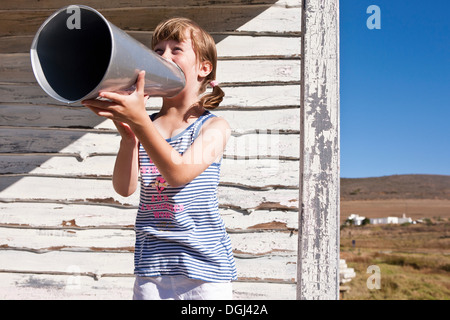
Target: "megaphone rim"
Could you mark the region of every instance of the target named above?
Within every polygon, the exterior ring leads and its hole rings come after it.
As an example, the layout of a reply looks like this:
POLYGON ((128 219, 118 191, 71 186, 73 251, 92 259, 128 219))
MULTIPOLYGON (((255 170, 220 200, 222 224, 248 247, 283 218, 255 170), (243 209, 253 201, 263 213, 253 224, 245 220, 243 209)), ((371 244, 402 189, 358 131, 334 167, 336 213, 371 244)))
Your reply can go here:
POLYGON ((33 39, 30 51, 30 54, 32 69, 36 79, 43 90, 53 98, 61 102, 70 104, 78 102, 90 97, 92 97, 93 93, 97 92, 106 76, 108 72, 104 72, 102 79, 95 88, 81 98, 74 100, 70 100, 63 97, 52 89, 41 71, 42 75, 39 74, 38 70, 42 70, 37 52, 37 48, 40 36, 42 31, 57 15, 71 7, 77 7, 91 11, 101 18, 107 27, 109 32, 111 44, 111 56, 106 70, 108 70, 112 62, 112 56, 115 51, 115 44, 113 40, 113 32, 109 21, 97 10, 91 7, 84 5, 68 5, 57 10, 46 19, 38 29, 33 39))

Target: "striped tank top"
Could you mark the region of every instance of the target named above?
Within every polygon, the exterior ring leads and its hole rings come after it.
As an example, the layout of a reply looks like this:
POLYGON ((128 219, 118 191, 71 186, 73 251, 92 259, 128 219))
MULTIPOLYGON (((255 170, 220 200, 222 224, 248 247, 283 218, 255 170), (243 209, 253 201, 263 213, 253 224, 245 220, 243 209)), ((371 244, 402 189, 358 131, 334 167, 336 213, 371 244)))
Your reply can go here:
MULTIPOLYGON (((218 209, 217 189, 219 183, 220 163, 214 163, 192 181, 181 187, 171 187, 160 174, 157 168, 147 154, 141 144, 139 150, 139 160, 141 179, 140 201, 135 225, 136 239, 134 258, 135 262, 135 275, 147 277, 170 275, 182 275, 190 278, 213 282, 226 282, 236 279, 236 270, 231 243, 218 209)), ((181 133, 171 138, 166 140, 175 150, 182 154, 188 149, 198 135, 201 127, 205 121, 215 116, 206 110, 197 120, 181 133)), ((152 114, 152 121, 156 114, 152 114)))

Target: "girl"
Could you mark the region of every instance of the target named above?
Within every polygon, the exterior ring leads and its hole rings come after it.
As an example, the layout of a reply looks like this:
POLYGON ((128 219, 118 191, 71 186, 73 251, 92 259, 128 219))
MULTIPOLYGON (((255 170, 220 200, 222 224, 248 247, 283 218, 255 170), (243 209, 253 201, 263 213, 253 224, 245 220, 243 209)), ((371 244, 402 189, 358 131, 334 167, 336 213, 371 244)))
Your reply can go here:
POLYGON ((129 95, 103 91, 100 96, 113 101, 87 100, 82 103, 99 115, 113 120, 122 138, 113 173, 113 187, 121 196, 130 196, 137 188, 139 172, 141 176, 140 202, 136 220, 135 271, 134 299, 232 299, 231 281, 236 279, 236 270, 230 240, 218 210, 217 190, 219 179, 221 157, 230 134, 230 128, 226 120, 215 116, 204 108, 216 108, 222 100, 224 94, 215 81, 217 58, 215 43, 211 36, 191 20, 183 18, 173 18, 159 24, 153 35, 152 49, 161 56, 174 62, 182 69, 186 78, 185 88, 175 97, 163 99, 163 104, 159 113, 148 116, 145 107, 146 99, 144 95, 145 73, 139 72, 135 91, 129 95), (213 88, 212 93, 201 96, 210 84, 213 88))

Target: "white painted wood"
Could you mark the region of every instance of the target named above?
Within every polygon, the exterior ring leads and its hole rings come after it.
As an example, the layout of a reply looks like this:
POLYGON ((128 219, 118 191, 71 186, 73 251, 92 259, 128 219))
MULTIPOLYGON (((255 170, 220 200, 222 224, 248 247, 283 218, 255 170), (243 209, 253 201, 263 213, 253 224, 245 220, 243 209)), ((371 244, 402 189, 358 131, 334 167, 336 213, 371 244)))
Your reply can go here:
POLYGON ((272 57, 277 58, 300 58, 300 50, 299 37, 281 37, 259 36, 229 36, 217 42, 217 51, 220 59, 225 59, 245 57, 260 58, 268 58, 272 57))
POLYGON ((298 181, 299 177, 298 166, 298 161, 286 161, 274 159, 257 159, 241 160, 225 159, 222 161, 221 174, 221 184, 233 185, 234 184, 249 187, 265 188, 270 189, 271 187, 290 188, 298 188, 298 181))
MULTIPOLYGON (((80 161, 76 158, 71 156, 63 156, 41 155, 30 154, 28 155, 0 155, 0 174, 13 174, 58 177, 103 177, 108 179, 112 178, 113 169, 115 161, 115 155, 107 156, 97 156, 87 157, 84 161, 80 161)), ((232 185, 255 188, 268 189, 277 187, 286 188, 298 188, 299 177, 298 168, 299 164, 298 161, 289 161, 273 159, 249 159, 245 160, 223 159, 221 170, 221 184, 226 185, 232 185)))
POLYGON ((233 300, 258 300, 262 301, 267 300, 295 300, 295 284, 262 283, 243 282, 234 282, 233 285, 233 300))
MULTIPOLYGON (((20 228, 0 227, 0 247, 18 250, 28 250, 33 252, 42 253, 57 250, 61 251, 88 252, 94 251, 105 252, 133 252, 135 239, 134 230, 112 229, 38 229, 20 228)), ((270 256, 279 253, 284 256, 289 255, 296 255, 297 236, 290 232, 284 232, 268 231, 266 232, 260 232, 230 233, 233 252, 241 257, 270 256)))
POLYGON ((133 252, 116 253, 110 252, 79 252, 57 251, 52 251, 41 253, 37 253, 26 251, 8 250, 0 251, 0 273, 10 272, 12 271, 24 273, 43 273, 50 274, 66 274, 68 275, 76 273, 92 277, 99 280, 101 277, 122 276, 126 276, 133 277, 133 271, 134 267, 133 260, 133 252))
POLYGON ((298 141, 298 135, 294 134, 273 133, 262 129, 260 134, 246 134, 238 136, 231 135, 225 150, 225 158, 234 157, 249 159, 248 158, 254 159, 259 157, 263 158, 282 159, 298 159, 299 144, 298 141))
MULTIPOLYGON (((91 277, 72 275, 20 274, 22 273, 0 273, 0 299, 5 300, 77 300, 130 300, 132 297, 132 290, 134 282, 134 277, 103 277, 98 280, 96 280, 91 277)), ((233 300, 292 300, 295 295, 295 284, 265 283, 242 282, 233 282, 233 300)))
MULTIPOLYGON (((98 1, 92 0, 90 1, 85 1, 86 5, 90 5, 99 9, 112 9, 134 7, 142 8, 143 7, 151 7, 160 9, 164 7, 180 6, 180 0, 142 0, 138 1, 128 0, 120 0, 98 1)), ((48 0, 43 3, 39 1, 19 0, 9 2, 5 2, 2 6, 2 10, 34 9, 47 9, 56 10, 68 4, 65 0, 48 0)), ((241 0, 183 0, 182 4, 186 7, 215 6, 236 6, 246 4, 272 4, 276 1, 263 0, 255 1, 245 1, 245 3, 241 0)), ((288 6, 290 7, 299 5, 299 0, 281 0, 276 2, 276 6, 288 6)))
MULTIPOLYGON (((132 229, 134 225, 137 207, 125 208, 93 204, 87 205, 51 203, 19 202, 12 202, 10 203, 0 203, 0 226, 23 228, 55 229, 66 228, 72 229, 101 228, 132 229)), ((224 208, 219 211, 228 231, 237 233, 242 232, 258 232, 262 230, 291 231, 296 231, 298 228, 298 221, 296 211, 292 210, 287 211, 277 210, 250 210, 242 212, 238 210, 224 208)))
POLYGON ((264 86, 256 87, 234 87, 226 88, 226 95, 221 105, 224 107, 232 107, 239 106, 256 108, 254 107, 264 108, 262 107, 285 106, 300 106, 300 91, 298 85, 285 85, 283 86, 273 86, 269 88, 264 86))
MULTIPOLYGON (((229 108, 258 108, 286 106, 300 106, 300 90, 298 85, 276 85, 272 86, 228 87, 224 90, 226 94, 220 107, 229 108)), ((20 84, 0 84, 0 94, 4 103, 37 104, 63 105, 63 104, 47 96, 43 90, 36 84, 20 84)), ((161 106, 160 99, 156 98, 149 100, 149 107, 157 108, 161 106)), ((78 102, 75 106, 82 106, 78 102)))
MULTIPOLYGON (((9 12, 0 13, 7 26, 2 32, 12 31, 15 35, 0 38, 0 200, 0 297, 27 299, 130 299, 133 280, 131 272, 134 240, 133 226, 138 202, 138 192, 130 198, 118 197, 112 188, 110 178, 120 138, 109 121, 94 117, 89 110, 62 105, 51 99, 38 87, 31 72, 28 52, 32 38, 30 24, 18 25, 16 17, 23 15, 38 17, 43 15, 33 9, 47 10, 59 0, 44 3, 14 3, 9 12), (80 275, 81 287, 67 292, 67 284, 78 271, 85 274, 80 275)), ((218 42, 219 63, 218 77, 226 94, 222 107, 214 112, 230 121, 233 132, 223 160, 221 184, 219 189, 220 211, 231 236, 240 280, 234 284, 235 299, 294 299, 296 290, 297 221, 300 147, 298 139, 300 119, 301 0, 285 0, 272 3, 262 0, 257 4, 245 2, 245 10, 235 10, 240 0, 200 2, 204 6, 216 6, 210 12, 223 12, 228 21, 236 22, 244 16, 255 15, 251 21, 246 21, 233 31, 214 22, 213 36, 218 42)), ((154 0, 150 6, 146 0, 136 8, 128 8, 125 15, 110 1, 106 12, 135 29, 150 9, 154 10, 154 0), (138 13, 130 21, 130 12, 138 13)), ((145 28, 127 31, 131 36, 148 43, 152 31, 145 28)), ((183 11, 198 15, 196 0, 183 1, 183 11)), ((150 114, 161 106, 161 98, 151 98, 147 107, 150 114)), ((158 1, 160 8, 172 9, 180 4, 179 0, 158 1)), ((206 23, 212 23, 211 18, 206 17, 206 23)), ((127 6, 136 7, 132 1, 127 6)))
POLYGON ((112 178, 113 169, 116 157, 114 154, 110 156, 106 155, 88 157, 82 161, 73 156, 44 155, 28 154, 29 155, 18 154, 12 155, 4 154, 0 156, 0 174, 13 174, 51 176, 80 177, 99 177, 112 178))
POLYGON ((302 93, 301 144, 300 183, 300 197, 301 205, 299 227, 299 243, 297 297, 301 299, 339 299, 339 157, 339 0, 306 0, 304 9, 303 58, 302 62, 304 86, 302 93))
POLYGON ((244 213, 237 210, 229 209, 221 209, 220 212, 226 227, 229 231, 236 232, 246 232, 264 230, 291 231, 298 230, 298 215, 297 211, 267 210, 250 210, 244 213))
POLYGON ((118 229, 123 228, 133 229, 135 222, 137 207, 125 208, 101 205, 85 205, 32 202, 12 202, 10 203, 0 203, 0 226, 46 229, 71 228, 114 228, 118 229))
MULTIPOLYGON (((298 82, 300 78, 300 59, 260 60, 232 60, 218 60, 217 71, 221 84, 234 83, 250 83, 254 82, 258 83, 271 82, 298 82)), ((34 83, 36 81, 31 69, 31 62, 29 54, 21 53, 16 54, 0 54, 0 82, 15 83, 34 83)), ((257 38, 262 42, 262 39, 257 38)))
POLYGON ((250 31, 257 30, 260 32, 301 32, 301 18, 300 1, 297 1, 296 5, 292 6, 288 6, 283 3, 277 3, 237 29, 239 31, 250 31))
MULTIPOLYGON (((75 274, 92 277, 97 280, 103 277, 133 277, 134 261, 134 254, 131 252, 123 252, 119 253, 109 252, 98 252, 94 251, 88 252, 50 251, 42 253, 36 253, 28 251, 8 250, 4 250, 0 252, 0 274, 12 272, 57 275, 65 275, 69 276, 75 274)), ((236 257, 236 261, 239 281, 243 281, 292 283, 295 281, 296 267, 296 254, 285 256, 279 254, 275 255, 257 256, 249 258, 244 258, 236 257), (254 263, 260 264, 260 269, 257 275, 254 272, 254 263)))
POLYGON ((135 235, 133 230, 97 229, 76 230, 74 229, 36 229, 10 228, 0 227, 0 245, 5 248, 10 248, 31 250, 39 252, 51 251, 56 249, 68 251, 97 251, 132 252, 135 240, 135 235))
POLYGON ((17 300, 131 300, 134 281, 134 277, 104 277, 97 280, 87 276, 69 275, 60 275, 9 273, 0 273, 0 299, 17 300))
MULTIPOLYGON (((110 22, 123 29, 132 30, 140 30, 155 27, 163 18, 171 16, 187 16, 200 23, 206 30, 211 31, 269 32, 273 33, 282 32, 301 32, 299 8, 283 5, 276 5, 224 6, 205 6, 200 9, 183 6, 179 2, 177 6, 162 8, 143 7, 133 8, 128 7, 122 8, 103 9, 99 10, 110 22), (227 14, 227 19, 217 19, 221 15, 227 14), (158 14, 161 10, 164 15, 158 14)), ((0 36, 10 35, 31 34, 56 10, 41 9, 43 10, 28 10, 0 11, 0 36), (17 20, 21 16, 28 24, 17 20)))
MULTIPOLYGON (((274 36, 270 36, 253 32, 252 34, 231 32, 232 33, 214 33, 213 36, 216 40, 219 59, 235 59, 244 58, 246 59, 259 58, 286 58, 291 59, 300 57, 300 35, 278 34, 274 36)), ((16 36, 0 37, 0 49, 2 54, 21 54, 28 55, 29 51, 34 35, 24 35, 22 36, 16 36)), ((145 45, 149 46, 153 32, 145 31, 128 31, 127 33, 145 45)), ((0 66, 9 65, 0 63, 0 66)), ((32 79, 31 75, 26 78, 32 79)), ((17 77, 17 75, 12 76, 17 77)))
MULTIPOLYGON (((14 129, 0 127, 0 135, 2 138, 2 143, 0 146, 0 153, 54 153, 75 155, 81 160, 94 155, 115 155, 118 151, 120 140, 119 134, 114 132, 108 133, 102 133, 79 130, 35 129, 12 128, 14 129)), ((298 159, 299 149, 298 136, 295 134, 284 134, 280 132, 271 132, 266 129, 261 129, 259 133, 255 131, 239 135, 232 135, 229 140, 224 154, 225 158, 235 157, 242 158, 255 158, 257 157, 279 159, 298 159)))
MULTIPOLYGON (((68 128, 81 128, 117 131, 112 121, 104 119, 93 114, 89 109, 82 107, 48 106, 22 105, 8 104, 6 105, 0 105, 0 125, 12 127, 40 127, 49 128, 53 127, 68 128)), ((259 129, 286 132, 298 132, 300 120, 300 108, 285 108, 281 107, 277 109, 248 110, 246 109, 228 110, 219 108, 211 111, 216 115, 224 118, 228 121, 233 132, 241 133, 250 132, 259 129)), ((158 109, 147 110, 149 114, 160 111, 158 109)))
POLYGON ((251 257, 255 255, 259 256, 272 255, 277 253, 297 255, 297 239, 296 235, 290 232, 280 232, 268 231, 270 232, 256 233, 230 233, 234 253, 242 257, 251 257))
MULTIPOLYGON (((0 198, 6 201, 22 200, 33 201, 41 201, 45 200, 56 201, 63 203, 67 202, 84 203, 104 203, 113 205, 130 206, 137 206, 139 202, 139 189, 131 196, 127 198, 121 196, 115 193, 110 180, 79 179, 73 178, 49 177, 27 176, 28 177, 8 176, 4 176, 0 181, 0 198)), ((298 191, 294 189, 275 189, 267 191, 242 188, 221 185, 218 189, 219 204, 224 207, 237 208, 245 210, 268 209, 268 208, 294 210, 298 208, 298 191)))

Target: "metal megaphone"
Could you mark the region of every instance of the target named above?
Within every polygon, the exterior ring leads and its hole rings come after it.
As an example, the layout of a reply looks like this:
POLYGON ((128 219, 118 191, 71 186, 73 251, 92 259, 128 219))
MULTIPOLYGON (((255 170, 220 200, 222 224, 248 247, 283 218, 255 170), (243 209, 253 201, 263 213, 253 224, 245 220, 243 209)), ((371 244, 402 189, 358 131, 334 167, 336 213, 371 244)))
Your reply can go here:
POLYGON ((57 100, 66 103, 73 103, 86 99, 97 98, 99 91, 112 91, 133 90, 139 71, 146 70, 145 91, 149 96, 172 97, 179 93, 185 86, 185 77, 183 72, 176 64, 161 57, 108 21, 97 11, 87 6, 79 5, 71 5, 55 12, 41 26, 35 36, 30 50, 33 72, 39 84, 48 95, 57 100))

